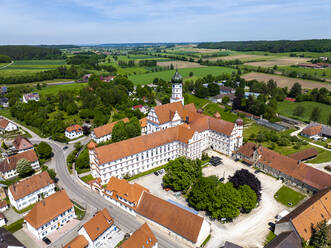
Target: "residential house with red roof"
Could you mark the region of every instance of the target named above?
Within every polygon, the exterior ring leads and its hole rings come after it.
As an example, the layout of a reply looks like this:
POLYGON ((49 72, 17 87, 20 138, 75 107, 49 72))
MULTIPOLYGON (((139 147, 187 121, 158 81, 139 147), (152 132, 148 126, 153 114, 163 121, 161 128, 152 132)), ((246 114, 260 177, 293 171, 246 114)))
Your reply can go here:
POLYGON ((158 248, 158 242, 155 236, 146 222, 141 227, 134 232, 126 241, 119 246, 119 248, 143 248, 141 247, 148 248, 158 248))
POLYGON ((16 183, 9 186, 8 189, 8 195, 10 202, 10 204, 18 210, 23 209, 35 203, 39 200, 43 198, 47 197, 55 193, 55 183, 50 177, 47 171, 39 173, 25 179, 23 179, 16 183))
POLYGON ((83 135, 83 130, 81 126, 77 124, 73 125, 72 125, 66 128, 65 132, 65 136, 70 139, 74 139, 79 137, 83 135))
POLYGON ((18 129, 18 126, 12 122, 6 119, 2 118, 0 118, 0 130, 2 133, 14 131, 18 129))
POLYGON ((38 159, 37 155, 34 150, 28 150, 23 152, 22 152, 5 158, 0 164, 0 174, 6 179, 12 178, 18 176, 18 174, 16 170, 17 162, 22 159, 24 159, 30 162, 30 166, 35 170, 40 168, 39 160, 38 159))
POLYGON ((75 213, 73 204, 64 190, 52 194, 48 197, 37 202, 27 215, 24 218, 27 225, 27 229, 34 235, 38 238, 41 239, 56 230, 59 229, 75 217, 75 213))
POLYGON ((114 223, 114 221, 109 212, 105 207, 103 210, 96 212, 92 218, 84 224, 78 231, 78 236, 82 236, 81 241, 83 244, 83 237, 87 242, 89 248, 110 247, 115 247, 111 244, 118 244, 125 236, 120 232, 118 228, 114 223))
POLYGON ((123 119, 106 124, 93 129, 92 133, 91 131, 91 136, 93 140, 97 143, 100 143, 105 142, 112 139, 112 130, 115 125, 120 121, 122 121, 125 123, 129 122, 129 119, 127 118, 123 118, 123 119))
POLYGON ((148 112, 147 108, 142 105, 136 105, 132 107, 132 110, 138 110, 144 114, 146 114, 148 112))
POLYGON ((22 136, 18 136, 14 139, 13 144, 13 146, 14 150, 18 153, 24 152, 29 150, 33 150, 34 148, 33 144, 26 138, 22 136))

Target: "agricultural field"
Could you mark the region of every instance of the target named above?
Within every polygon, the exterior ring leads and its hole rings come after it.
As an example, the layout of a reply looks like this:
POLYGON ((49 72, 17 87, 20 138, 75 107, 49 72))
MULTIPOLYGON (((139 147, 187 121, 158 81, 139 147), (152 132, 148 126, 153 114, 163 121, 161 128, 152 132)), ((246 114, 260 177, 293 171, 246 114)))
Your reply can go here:
POLYGON ((237 59, 243 61, 248 61, 260 59, 266 59, 266 56, 255 55, 245 54, 236 54, 232 55, 219 57, 216 57, 208 58, 209 61, 215 61, 220 59, 223 60, 235 60, 237 59))
POLYGON ((261 73, 256 72, 252 72, 241 76, 247 81, 252 80, 256 80, 262 82, 267 82, 271 79, 275 80, 276 81, 278 86, 283 88, 284 87, 292 88, 293 84, 297 82, 301 84, 303 89, 323 88, 323 87, 329 89, 327 90, 331 90, 331 84, 329 83, 318 82, 318 81, 307 80, 296 78, 291 78, 278 75, 261 73))
POLYGON ((312 111, 314 107, 319 107, 321 110, 321 119, 318 121, 325 124, 327 124, 327 120, 329 115, 331 112, 331 106, 329 105, 324 104, 316 102, 307 101, 303 102, 294 102, 284 101, 282 102, 278 102, 278 110, 280 114, 291 118, 295 118, 305 122, 310 122, 310 116, 312 111), (302 106, 306 109, 305 110, 302 117, 293 116, 293 112, 294 110, 298 105, 302 106))
POLYGON ((298 73, 303 75, 304 74, 321 77, 322 78, 327 78, 331 79, 331 68, 318 69, 310 68, 306 68, 294 66, 282 66, 277 69, 278 71, 287 72, 294 71, 298 73))
MULTIPOLYGON (((192 72, 194 76, 198 77, 202 77, 211 74, 215 76, 225 73, 231 73, 236 70, 235 69, 222 67, 216 67, 210 66, 212 67, 190 68, 186 68, 180 69, 178 70, 181 75, 185 78, 189 78, 189 73, 192 72)), ((165 80, 170 81, 175 72, 175 70, 169 70, 165 71, 136 75, 130 75, 129 78, 134 84, 148 84, 152 83, 155 78, 159 78, 165 80)))
POLYGON ((15 62, 9 66, 2 69, 0 67, 0 76, 4 77, 21 76, 34 74, 37 72, 54 69, 62 65, 63 65, 67 64, 65 60, 21 60, 17 61, 13 61, 15 62))
POLYGON ((290 57, 279 57, 281 58, 270 59, 272 60, 263 61, 251 62, 245 63, 245 65, 249 65, 259 67, 257 66, 264 67, 272 67, 276 65, 278 66, 282 66, 295 65, 309 61, 309 59, 308 58, 290 57))
POLYGON ((44 87, 43 86, 41 90, 34 90, 34 92, 36 92, 40 94, 41 95, 52 94, 56 94, 60 91, 67 91, 65 90, 75 91, 78 93, 80 89, 81 89, 87 85, 87 83, 74 83, 72 84, 52 85, 48 85, 44 87))
POLYGON ((157 66, 163 67, 167 67, 172 65, 171 64, 176 68, 180 69, 183 68, 191 68, 206 67, 198 63, 185 61, 168 61, 166 62, 157 62, 157 66))

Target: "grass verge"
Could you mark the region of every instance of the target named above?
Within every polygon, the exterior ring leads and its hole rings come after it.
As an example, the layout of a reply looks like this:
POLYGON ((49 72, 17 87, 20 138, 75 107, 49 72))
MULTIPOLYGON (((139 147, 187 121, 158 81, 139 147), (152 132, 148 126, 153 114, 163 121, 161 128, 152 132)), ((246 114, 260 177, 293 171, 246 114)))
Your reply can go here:
POLYGON ((276 193, 274 196, 275 199, 279 202, 288 207, 290 202, 292 205, 290 206, 294 206, 296 205, 302 200, 306 197, 302 194, 285 186, 282 186, 276 193))
POLYGON ((80 178, 80 179, 85 182, 87 183, 92 180, 94 179, 92 175, 87 175, 80 178))
POLYGON ((7 226, 7 225, 3 227, 7 230, 12 233, 13 233, 21 229, 24 222, 24 218, 22 218, 13 223, 7 226))
POLYGON ((211 234, 210 233, 201 245, 200 247, 205 247, 207 243, 208 243, 211 238, 211 234))
POLYGON ((161 169, 165 168, 165 165, 164 165, 157 167, 147 171, 140 173, 129 178, 128 181, 130 181, 141 177, 155 172, 161 169))
POLYGON ((276 236, 271 230, 266 237, 266 242, 265 240, 264 246, 265 246, 273 240, 276 236))
POLYGON ((17 210, 13 205, 12 207, 13 209, 16 213, 21 214, 26 212, 30 210, 34 207, 35 204, 32 204, 27 207, 21 210, 17 210))

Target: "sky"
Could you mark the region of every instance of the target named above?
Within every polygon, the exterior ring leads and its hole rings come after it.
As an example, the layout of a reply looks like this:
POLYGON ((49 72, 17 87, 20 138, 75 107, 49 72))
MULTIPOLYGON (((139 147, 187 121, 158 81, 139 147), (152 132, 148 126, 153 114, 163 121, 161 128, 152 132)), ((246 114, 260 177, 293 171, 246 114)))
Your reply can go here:
POLYGON ((0 44, 14 45, 21 44, 89 44, 122 43, 166 42, 195 42, 218 41, 253 40, 308 39, 331 38, 331 0, 0 0, 0 44))

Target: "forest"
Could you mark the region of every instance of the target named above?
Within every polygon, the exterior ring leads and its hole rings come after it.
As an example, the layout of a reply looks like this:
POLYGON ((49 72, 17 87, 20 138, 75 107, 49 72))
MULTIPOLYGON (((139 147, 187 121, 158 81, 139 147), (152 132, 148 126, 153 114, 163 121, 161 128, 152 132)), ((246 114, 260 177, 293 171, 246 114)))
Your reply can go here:
POLYGON ((11 45, 9 46, 0 46, 0 54, 6 55, 10 57, 10 58, 14 60, 18 60, 49 59, 60 59, 64 58, 60 50, 55 48, 51 48, 38 46, 28 46, 24 45, 20 46, 11 45))
POLYGON ((261 51, 277 53, 286 52, 331 52, 331 39, 315 39, 313 40, 301 40, 293 41, 289 40, 269 41, 236 41, 216 42, 212 42, 200 43, 197 48, 218 49, 226 49, 238 51, 261 51))

